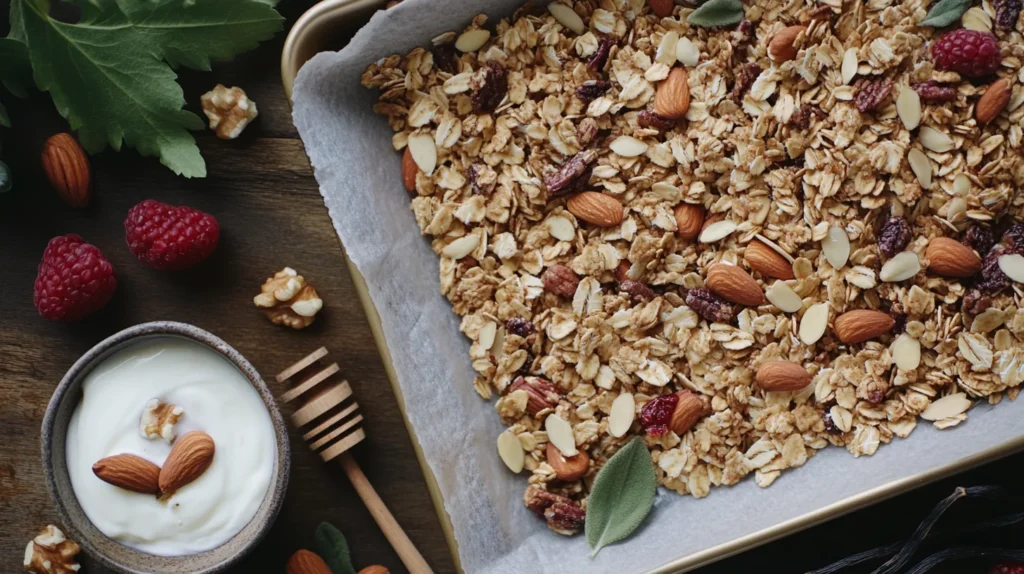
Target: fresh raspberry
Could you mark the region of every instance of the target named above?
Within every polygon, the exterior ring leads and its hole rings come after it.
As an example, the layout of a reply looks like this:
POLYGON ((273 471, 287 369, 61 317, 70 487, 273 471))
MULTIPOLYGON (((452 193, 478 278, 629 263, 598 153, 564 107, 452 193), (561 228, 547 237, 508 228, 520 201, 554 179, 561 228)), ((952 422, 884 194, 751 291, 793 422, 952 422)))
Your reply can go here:
POLYGON ((951 70, 968 77, 978 77, 993 74, 999 69, 1001 63, 1000 52, 995 36, 991 33, 961 28, 946 34, 936 40, 931 47, 931 53, 937 67, 944 70, 951 70))
POLYGON ((40 315, 47 319, 67 321, 79 320, 105 306, 114 294, 117 282, 112 265, 98 248, 86 242, 76 233, 52 238, 43 253, 34 287, 34 303, 40 315))
POLYGON ((219 241, 219 224, 213 216, 186 206, 172 206, 152 200, 146 200, 131 208, 125 221, 126 240, 130 249, 141 261, 156 269, 177 270, 188 268, 202 261, 212 253, 219 241))
POLYGON ((1024 574, 1024 562, 1006 562, 994 565, 989 571, 989 574, 1024 574))

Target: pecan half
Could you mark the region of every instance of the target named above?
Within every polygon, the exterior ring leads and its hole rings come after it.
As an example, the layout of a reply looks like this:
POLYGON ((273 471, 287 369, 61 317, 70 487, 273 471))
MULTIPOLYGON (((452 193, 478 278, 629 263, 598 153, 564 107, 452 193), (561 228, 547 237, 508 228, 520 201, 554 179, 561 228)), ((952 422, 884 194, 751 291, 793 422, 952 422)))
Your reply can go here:
POLYGON ((610 54, 611 47, 617 43, 612 37, 603 37, 597 49, 588 63, 588 67, 595 72, 601 72, 604 68, 610 54))
POLYGON ((560 296, 569 298, 573 297, 580 280, 574 271, 565 265, 557 264, 548 268, 544 273, 541 278, 546 290, 560 296))
POLYGON ((688 291, 685 298, 686 305, 693 309, 700 317, 709 322, 729 322, 735 317, 736 311, 734 306, 715 295, 709 290, 705 288, 695 288, 688 291))
POLYGON ((865 113, 879 108, 888 99, 892 92, 893 88, 893 81, 888 78, 861 78, 854 86, 856 90, 855 101, 855 105, 860 112, 865 113))
POLYGON ((675 121, 661 116, 654 112, 649 110, 644 110, 638 113, 637 121, 639 126, 646 128, 652 128, 663 132, 671 130, 675 125, 675 121))
POLYGON ((544 184, 550 196, 556 196, 575 191, 584 186, 588 183, 593 163, 597 160, 599 153, 595 150, 585 150, 576 154, 562 165, 557 171, 544 177, 544 184))
POLYGON ((646 285, 638 281, 631 280, 627 280, 621 281, 619 285, 620 290, 629 294, 634 301, 650 301, 657 297, 655 292, 646 285))
POLYGON ((510 392, 521 390, 527 391, 528 399, 527 410, 531 416, 535 416, 541 412, 555 407, 560 399, 561 395, 553 383, 541 377, 533 376, 520 376, 515 379, 510 387, 510 392))
POLYGON ((955 87, 947 86, 932 80, 924 82, 911 84, 911 88, 916 91, 924 103, 941 103, 954 101, 956 99, 957 91, 955 87))

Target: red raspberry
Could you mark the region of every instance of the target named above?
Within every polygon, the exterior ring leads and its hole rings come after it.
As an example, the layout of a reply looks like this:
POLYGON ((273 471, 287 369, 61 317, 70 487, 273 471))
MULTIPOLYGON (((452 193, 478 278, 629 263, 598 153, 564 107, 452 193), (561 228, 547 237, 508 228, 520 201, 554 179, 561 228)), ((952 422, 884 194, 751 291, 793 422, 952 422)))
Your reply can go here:
POLYGON ((1020 562, 1005 562, 992 566, 988 574, 1024 574, 1024 563, 1020 562))
POLYGON ((43 253, 34 287, 34 304, 42 317, 54 320, 73 321, 83 318, 105 306, 114 294, 117 282, 112 265, 98 248, 86 242, 76 233, 52 238, 43 253))
POLYGON ((201 262, 213 252, 219 242, 219 224, 213 216, 186 206, 172 206, 152 200, 145 200, 131 209, 125 221, 126 240, 130 249, 141 261, 156 269, 175 270, 185 269, 201 262))
POLYGON ((932 44, 931 53, 937 67, 943 70, 951 70, 968 77, 978 77, 993 74, 999 69, 1001 62, 1000 51, 993 33, 971 30, 961 28, 948 33, 939 38, 932 44))

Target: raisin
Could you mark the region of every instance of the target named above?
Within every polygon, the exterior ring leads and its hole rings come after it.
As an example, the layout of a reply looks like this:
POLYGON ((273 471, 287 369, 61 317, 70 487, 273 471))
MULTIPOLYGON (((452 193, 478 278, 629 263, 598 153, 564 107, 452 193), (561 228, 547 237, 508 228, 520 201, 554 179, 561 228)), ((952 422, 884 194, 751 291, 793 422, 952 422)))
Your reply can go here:
POLYGON ((996 0, 993 2, 996 14, 995 22, 998 28, 1006 30, 1014 30, 1024 3, 1022 0, 996 0))
POLYGON ((918 94, 924 103, 938 103, 951 102, 956 99, 957 91, 955 87, 943 85, 934 80, 930 80, 925 82, 912 84, 911 86, 918 94))
POLYGON ((526 352, 526 358, 521 367, 516 371, 516 375, 524 377, 530 375, 532 371, 533 367, 533 363, 535 359, 533 353, 528 350, 526 352))
POLYGON ((544 177, 544 183, 549 195, 556 196, 575 191, 584 186, 588 183, 593 164, 599 155, 596 150, 584 150, 572 157, 555 172, 544 177))
POLYGON ((843 433, 835 424, 833 420, 830 412, 826 411, 823 415, 823 420, 826 432, 830 433, 828 434, 839 435, 843 433))
POLYGON ((1024 224, 1014 223, 1002 234, 1001 242, 1007 246, 1016 253, 1024 255, 1024 224))
POLYGON ((669 131, 675 127, 675 121, 661 116, 652 111, 645 110, 638 113, 637 121, 639 126, 645 128, 651 128, 656 129, 662 132, 669 131))
POLYGON ((816 106, 808 104, 803 104, 790 118, 788 124, 791 129, 798 131, 804 131, 809 128, 813 119, 823 117, 824 113, 816 106))
POLYGON ((512 317, 506 323, 506 330, 510 333, 524 338, 536 332, 536 328, 533 323, 526 319, 521 317, 512 317))
POLYGON ((980 314, 989 308, 992 303, 992 297, 984 294, 980 288, 973 288, 965 294, 961 302, 961 309, 964 314, 972 316, 980 314))
POLYGON ((474 78, 474 87, 471 99, 474 113, 486 113, 493 112, 505 97, 508 87, 507 71, 502 65, 490 60, 482 69, 478 76, 474 78))
POLYGON ((894 324, 892 331, 895 336, 905 332, 908 319, 907 315, 890 310, 889 314, 894 319, 894 324))
POLYGON ((674 412, 679 401, 679 396, 673 393, 657 397, 648 402, 643 408, 641 412, 641 424, 645 431, 650 435, 656 437, 664 435, 669 429, 674 412))
POLYGON ((985 293, 994 294, 999 292, 1010 284, 1009 278, 1005 275, 999 266, 998 259, 1003 255, 1013 253, 1012 248, 1002 242, 989 250, 983 260, 981 274, 983 281, 978 287, 985 293))
POLYGON ((634 301, 650 301, 657 297, 654 291, 644 284, 640 282, 626 279, 619 284, 620 290, 629 294, 634 301))
POLYGON ((879 234, 878 241, 878 246, 881 253, 890 259, 904 250, 910 242, 912 235, 912 231, 908 223, 903 217, 896 216, 889 219, 883 226, 879 234))
POLYGON ((743 97, 756 80, 763 70, 755 63, 746 63, 739 68, 735 75, 735 82, 730 97, 737 103, 741 101, 743 97))
POLYGON ((612 87, 611 82, 603 80, 587 80, 576 89, 576 96, 584 102, 588 103, 598 98, 608 91, 612 87))
POLYGON ((588 63, 588 67, 593 71, 597 72, 601 72, 606 64, 610 54, 611 47, 617 43, 612 37, 606 37, 601 40, 598 47, 588 63))
POLYGON ((459 73, 458 56, 456 50, 452 43, 435 45, 431 48, 434 64, 440 70, 451 74, 455 74, 459 73))
POLYGON ((974 250, 981 255, 987 254, 995 243, 995 238, 991 230, 978 224, 973 224, 966 232, 963 240, 963 244, 974 250))
POLYGON ((693 309, 699 316, 709 322, 729 322, 735 317, 736 313, 735 308, 729 303, 715 295, 709 290, 705 288, 695 288, 688 291, 685 298, 686 305, 693 309))
POLYGON ((865 113, 879 108, 889 97, 893 89, 893 81, 888 78, 861 78, 854 86, 856 90, 855 105, 860 112, 865 113))

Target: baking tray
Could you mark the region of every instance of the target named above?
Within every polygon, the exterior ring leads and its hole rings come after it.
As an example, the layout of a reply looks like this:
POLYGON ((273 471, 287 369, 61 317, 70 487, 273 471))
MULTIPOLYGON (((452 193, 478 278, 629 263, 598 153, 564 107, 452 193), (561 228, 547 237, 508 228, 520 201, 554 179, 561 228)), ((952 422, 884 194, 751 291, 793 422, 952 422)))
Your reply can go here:
MULTIPOLYGON (((650 571, 654 574, 688 571, 728 557, 879 502, 956 473, 1024 450, 1024 435, 993 447, 967 456, 927 471, 900 478, 840 500, 773 526, 694 553, 679 557, 650 571)), ((376 11, 384 7, 386 0, 325 0, 315 5, 299 18, 288 34, 281 57, 282 82, 287 96, 291 100, 293 82, 301 66, 318 52, 342 49, 376 11)), ((406 416, 403 395, 398 383, 377 311, 371 299, 363 276, 346 255, 346 262, 378 348, 391 386, 396 396, 437 514, 454 561, 460 571, 457 543, 434 476, 424 458, 415 433, 406 416)))

